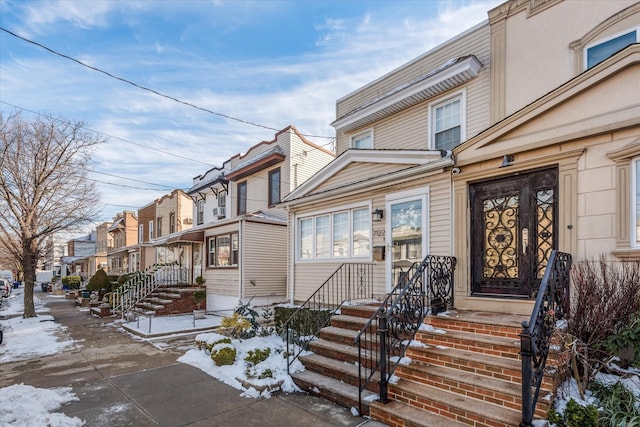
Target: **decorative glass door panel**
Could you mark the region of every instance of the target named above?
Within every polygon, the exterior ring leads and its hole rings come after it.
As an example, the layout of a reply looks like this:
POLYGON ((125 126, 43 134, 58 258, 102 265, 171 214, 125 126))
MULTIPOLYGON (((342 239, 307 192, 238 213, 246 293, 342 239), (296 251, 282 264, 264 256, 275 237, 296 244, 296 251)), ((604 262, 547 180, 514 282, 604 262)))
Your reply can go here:
POLYGON ((422 200, 418 199, 409 201, 391 204, 391 232, 392 258, 393 262, 404 260, 412 262, 421 261, 423 257, 422 248, 423 231, 422 200))
POLYGON ((537 291, 552 249, 556 248, 557 222, 555 218, 557 198, 557 169, 550 169, 472 185, 470 187, 471 215, 471 246, 472 293, 478 295, 498 295, 520 297, 533 297, 537 291))

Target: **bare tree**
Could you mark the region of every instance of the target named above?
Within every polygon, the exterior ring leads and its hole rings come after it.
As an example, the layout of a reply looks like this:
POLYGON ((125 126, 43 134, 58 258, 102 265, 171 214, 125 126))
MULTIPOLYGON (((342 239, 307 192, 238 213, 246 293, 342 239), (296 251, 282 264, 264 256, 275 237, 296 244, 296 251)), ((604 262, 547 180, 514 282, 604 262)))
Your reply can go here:
POLYGON ((56 233, 73 230, 85 225, 97 216, 98 196, 93 182, 87 178, 91 150, 104 141, 85 131, 83 122, 72 123, 48 117, 26 120, 18 113, 7 115, 0 113, 0 245, 13 256, 23 271, 25 284, 23 317, 36 317, 33 295, 36 267, 46 239, 56 233))

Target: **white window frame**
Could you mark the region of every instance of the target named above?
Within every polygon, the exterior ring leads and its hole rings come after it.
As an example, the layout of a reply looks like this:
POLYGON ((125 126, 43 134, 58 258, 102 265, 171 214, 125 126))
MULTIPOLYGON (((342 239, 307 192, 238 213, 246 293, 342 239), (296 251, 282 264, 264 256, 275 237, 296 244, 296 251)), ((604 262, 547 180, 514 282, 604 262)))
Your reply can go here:
POLYGON ((636 35, 636 43, 640 42, 640 26, 632 27, 622 31, 616 33, 604 38, 599 39, 585 46, 583 52, 583 69, 586 70, 598 64, 595 64, 590 67, 588 65, 588 51, 593 48, 625 35, 635 31, 636 35))
POLYGON ((436 124, 435 126, 436 117, 435 113, 436 109, 445 105, 460 100, 460 141, 458 145, 462 144, 466 139, 466 89, 463 90, 456 92, 445 98, 439 99, 429 104, 428 110, 429 134, 429 138, 428 145, 430 150, 436 150, 436 140, 435 136, 436 132, 436 124))
POLYGON ((148 223, 148 233, 149 241, 153 240, 154 232, 154 220, 150 220, 148 223))
POLYGON ((295 256, 296 262, 343 262, 346 260, 371 261, 373 252, 373 239, 371 215, 372 210, 371 203, 356 203, 345 206, 341 206, 331 209, 327 209, 306 214, 295 217, 295 256), (369 254, 362 256, 353 256, 354 247, 353 228, 353 212, 360 209, 367 209, 368 213, 367 217, 369 221, 369 254), (349 232, 348 253, 344 256, 336 256, 334 253, 334 214, 348 212, 348 222, 349 232), (329 257, 316 257, 316 218, 329 216, 329 257), (301 223, 306 220, 311 220, 312 228, 311 230, 312 240, 310 248, 312 256, 304 258, 301 255, 301 223))
POLYGON ((631 163, 631 174, 630 191, 631 199, 630 206, 631 210, 630 219, 631 224, 630 229, 630 246, 634 248, 640 248, 640 219, 637 218, 640 214, 638 206, 640 203, 640 189, 637 184, 640 176, 640 156, 632 158, 631 163))
POLYGON ((204 217, 205 199, 199 199, 196 203, 196 221, 197 225, 203 224, 204 222, 204 217))
POLYGON ((374 149, 374 133, 373 128, 369 128, 350 137, 350 148, 359 149, 374 149), (370 139, 370 147, 356 147, 355 145, 356 141, 363 139, 367 137, 371 138, 370 139))
POLYGON ((141 223, 138 227, 138 237, 139 243, 142 243, 144 240, 144 225, 142 224, 141 223))

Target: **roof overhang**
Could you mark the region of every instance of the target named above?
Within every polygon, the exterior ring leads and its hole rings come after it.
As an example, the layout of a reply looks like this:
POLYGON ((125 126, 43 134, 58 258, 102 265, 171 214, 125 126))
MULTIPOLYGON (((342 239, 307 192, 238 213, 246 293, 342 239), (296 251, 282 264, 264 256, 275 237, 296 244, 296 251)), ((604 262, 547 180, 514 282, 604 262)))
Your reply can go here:
POLYGON ((460 85, 477 76, 482 65, 480 61, 473 55, 457 58, 448 61, 439 67, 382 95, 368 103, 356 108, 339 118, 331 124, 336 130, 348 131, 368 125, 403 110, 413 106, 460 85))
POLYGON ((198 230, 196 231, 192 231, 186 232, 176 236, 169 237, 166 243, 168 244, 185 243, 199 243, 204 242, 204 230, 198 230))
POLYGON ((267 168, 281 162, 285 160, 285 155, 281 152, 276 151, 268 155, 235 170, 227 174, 225 177, 231 181, 236 181, 252 174, 259 171, 267 168))

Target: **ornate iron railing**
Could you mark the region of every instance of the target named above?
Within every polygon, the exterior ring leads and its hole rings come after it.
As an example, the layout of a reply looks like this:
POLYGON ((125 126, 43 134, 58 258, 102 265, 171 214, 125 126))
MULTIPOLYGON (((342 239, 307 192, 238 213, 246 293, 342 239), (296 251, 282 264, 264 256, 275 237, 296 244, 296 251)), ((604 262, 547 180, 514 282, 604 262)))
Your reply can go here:
POLYGON ((521 335, 522 383, 522 418, 521 427, 531 427, 534 414, 544 373, 546 362, 550 347, 551 339, 557 320, 563 319, 569 315, 570 299, 570 273, 572 261, 572 255, 554 250, 551 254, 539 289, 533 311, 530 320, 522 323, 523 329, 521 335))
POLYGON ((352 302, 356 300, 373 299, 373 264, 359 263, 347 263, 341 265, 290 317, 283 325, 283 330, 286 335, 287 355, 287 370, 303 351, 307 350, 310 342, 318 337, 320 330, 329 324, 332 315, 336 314, 344 304, 352 302))
POLYGON ((362 393, 369 386, 376 375, 378 376, 379 398, 383 403, 387 401, 387 387, 390 378, 420 326, 429 310, 429 305, 434 313, 442 311, 453 305, 453 287, 456 258, 447 256, 437 256, 429 255, 420 263, 414 263, 409 270, 400 275, 398 282, 374 314, 356 336, 355 341, 358 348, 359 388, 359 410, 362 414, 362 393))
POLYGON ((188 270, 180 266, 176 263, 168 263, 166 264, 155 264, 141 272, 135 272, 126 282, 111 293, 110 301, 113 311, 120 311, 123 319, 124 319, 126 312, 135 306, 139 302, 161 286, 166 286, 175 285, 188 282, 188 270))

